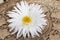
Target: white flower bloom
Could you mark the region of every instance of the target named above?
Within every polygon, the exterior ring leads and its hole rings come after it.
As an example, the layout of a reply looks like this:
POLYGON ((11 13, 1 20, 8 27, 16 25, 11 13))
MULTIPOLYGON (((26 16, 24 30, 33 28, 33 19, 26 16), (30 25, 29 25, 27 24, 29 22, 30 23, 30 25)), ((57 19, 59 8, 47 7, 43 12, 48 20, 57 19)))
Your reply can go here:
POLYGON ((7 15, 13 19, 6 20, 9 22, 11 22, 11 24, 7 25, 11 28, 10 31, 14 30, 15 31, 11 33, 13 34, 17 32, 17 38, 22 36, 22 34, 25 39, 27 35, 28 37, 32 36, 33 39, 35 36, 39 36, 39 34, 40 33, 42 33, 42 29, 44 28, 44 25, 46 25, 46 21, 44 17, 46 16, 43 12, 42 7, 41 9, 41 5, 36 4, 32 3, 34 4, 29 4, 25 1, 21 1, 19 5, 19 3, 16 4, 16 6, 14 6, 14 10, 10 11, 9 10, 7 15), (30 35, 30 34, 31 34, 32 35, 30 35), (39 32, 39 33, 38 33, 38 32, 39 32))

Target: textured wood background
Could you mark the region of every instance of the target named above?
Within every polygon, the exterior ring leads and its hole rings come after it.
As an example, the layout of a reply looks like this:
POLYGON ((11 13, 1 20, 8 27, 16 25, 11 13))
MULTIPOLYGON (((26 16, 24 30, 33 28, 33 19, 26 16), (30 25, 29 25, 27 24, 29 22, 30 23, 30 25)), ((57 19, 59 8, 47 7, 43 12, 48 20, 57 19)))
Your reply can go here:
MULTIPOLYGON (((44 33, 39 36, 41 37, 29 38, 25 38, 25 39, 22 37, 21 37, 18 39, 16 39, 16 35, 14 34, 15 35, 10 35, 10 34, 7 21, 6 20, 10 17, 6 16, 7 12, 8 11, 12 9, 13 7, 14 5, 15 7, 16 2, 20 2, 22 0, 8 0, 4 2, 5 3, 0 4, 0 40, 60 40, 60 0, 26 0, 27 2, 32 3, 37 3, 41 5, 42 5, 42 7, 44 11, 44 13, 47 15, 46 18, 48 20, 47 23, 48 24, 42 32, 44 33)), ((0 2, 1 2, 1 1, 0 0, 0 2)))

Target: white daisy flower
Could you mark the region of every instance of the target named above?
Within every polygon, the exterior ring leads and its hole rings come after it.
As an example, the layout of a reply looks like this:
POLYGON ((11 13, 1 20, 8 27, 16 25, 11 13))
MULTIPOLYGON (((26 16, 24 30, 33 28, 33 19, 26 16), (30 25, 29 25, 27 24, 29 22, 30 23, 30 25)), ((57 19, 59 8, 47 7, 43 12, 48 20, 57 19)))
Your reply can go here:
POLYGON ((33 39, 35 36, 39 36, 39 33, 42 33, 42 29, 44 28, 44 25, 46 25, 46 21, 44 17, 46 16, 43 12, 42 7, 41 9, 41 5, 36 4, 32 3, 34 4, 30 4, 25 1, 21 1, 21 2, 16 4, 16 6, 14 6, 14 10, 10 11, 9 10, 7 15, 13 19, 6 20, 9 22, 11 22, 11 24, 7 25, 11 28, 10 31, 15 30, 11 33, 13 34, 17 32, 17 38, 22 36, 22 34, 25 39, 27 37, 25 36, 30 37, 30 35, 33 39))

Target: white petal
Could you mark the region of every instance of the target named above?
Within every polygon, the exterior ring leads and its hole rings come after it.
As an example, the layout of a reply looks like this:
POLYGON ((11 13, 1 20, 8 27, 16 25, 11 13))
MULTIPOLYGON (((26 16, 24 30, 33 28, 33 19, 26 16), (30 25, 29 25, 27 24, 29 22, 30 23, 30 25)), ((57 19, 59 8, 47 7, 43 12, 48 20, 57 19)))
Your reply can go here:
POLYGON ((29 30, 27 34, 27 35, 29 39, 30 35, 29 30))
POLYGON ((35 33, 39 38, 39 35, 36 30, 35 33))
POLYGON ((20 14, 21 13, 18 8, 17 10, 17 7, 14 7, 14 9, 20 14))
POLYGON ((10 14, 6 14, 10 17, 16 18, 20 16, 16 13, 11 11, 12 12, 9 11, 8 13, 10 14))
POLYGON ((33 39, 35 36, 34 29, 30 28, 32 29, 29 30, 33 39))
POLYGON ((9 31, 11 32, 15 27, 12 27, 9 31))
POLYGON ((26 38, 26 29, 24 27, 23 32, 23 37, 26 38))
POLYGON ((22 28, 19 28, 17 35, 17 39, 18 38, 23 34, 21 34, 22 28))
POLYGON ((40 17, 45 17, 47 15, 41 14, 40 13, 40 17))
POLYGON ((11 19, 7 20, 7 22, 11 22, 16 21, 14 19, 11 19))
POLYGON ((44 28, 44 26, 40 24, 37 25, 42 29, 44 28))
POLYGON ((15 32, 10 33, 12 34, 15 34, 17 31, 16 27, 14 31, 15 32))
POLYGON ((38 25, 36 28, 36 31, 42 34, 42 30, 38 25))
POLYGON ((19 10, 21 11, 22 9, 20 8, 22 8, 18 2, 16 5, 19 10))

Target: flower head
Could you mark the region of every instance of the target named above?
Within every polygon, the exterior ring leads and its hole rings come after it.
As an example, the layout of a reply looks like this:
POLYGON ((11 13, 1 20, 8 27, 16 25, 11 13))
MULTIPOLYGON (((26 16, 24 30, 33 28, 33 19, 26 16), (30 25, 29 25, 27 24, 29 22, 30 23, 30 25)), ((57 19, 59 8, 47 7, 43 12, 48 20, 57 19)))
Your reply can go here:
POLYGON ((11 33, 13 34, 17 32, 17 38, 22 36, 20 35, 23 35, 24 39, 27 35, 28 37, 32 36, 32 38, 36 36, 39 36, 39 34, 40 33, 42 33, 42 29, 44 28, 44 25, 46 25, 46 21, 44 17, 46 16, 43 12, 42 7, 41 9, 41 5, 36 4, 32 3, 34 4, 29 4, 25 1, 21 1, 21 2, 16 4, 16 6, 14 6, 14 10, 10 11, 9 10, 7 15, 10 17, 11 17, 13 18, 6 21, 10 22, 12 23, 7 26, 11 27, 10 31, 14 30, 15 31, 11 33), (31 34, 31 35, 30 36, 30 34, 31 34), (38 32, 39 32, 39 33, 38 33, 38 32))

